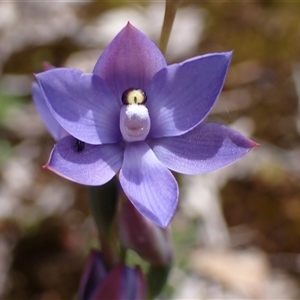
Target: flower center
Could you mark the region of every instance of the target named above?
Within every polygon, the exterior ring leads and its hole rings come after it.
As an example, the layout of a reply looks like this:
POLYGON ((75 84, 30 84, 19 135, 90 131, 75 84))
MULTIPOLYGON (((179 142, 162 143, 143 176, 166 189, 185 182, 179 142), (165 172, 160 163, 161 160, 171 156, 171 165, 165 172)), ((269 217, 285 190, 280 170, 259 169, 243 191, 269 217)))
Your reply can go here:
POLYGON ((122 100, 123 104, 127 105, 132 104, 143 104, 147 101, 147 97, 145 92, 141 89, 132 88, 128 88, 122 95, 122 100))
POLYGON ((143 105, 147 99, 145 92, 140 89, 128 89, 123 93, 122 97, 122 101, 125 105, 122 106, 120 113, 120 130, 125 141, 129 142, 140 141, 144 140, 147 136, 150 130, 151 123, 147 107, 143 105))

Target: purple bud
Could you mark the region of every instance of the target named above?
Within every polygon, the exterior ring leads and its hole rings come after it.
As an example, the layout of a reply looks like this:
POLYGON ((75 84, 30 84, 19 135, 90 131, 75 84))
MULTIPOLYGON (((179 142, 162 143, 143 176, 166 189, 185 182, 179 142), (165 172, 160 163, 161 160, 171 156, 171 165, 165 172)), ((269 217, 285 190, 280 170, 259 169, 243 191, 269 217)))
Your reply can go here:
POLYGON ((104 263, 102 255, 99 251, 92 250, 89 255, 85 269, 81 279, 79 291, 79 300, 93 300, 108 299, 112 300, 125 299, 138 300, 146 298, 146 281, 139 267, 134 268, 123 265, 117 265, 112 268, 110 272, 107 272, 104 263))
POLYGON ((93 295, 98 287, 103 282, 107 275, 107 272, 103 262, 103 260, 100 252, 92 249, 87 260, 86 266, 80 282, 79 293, 79 300, 86 300, 95 299, 93 295))
POLYGON ((105 280, 99 287, 96 291, 92 299, 93 300, 107 299, 114 300, 128 299, 133 300, 137 300, 146 299, 146 281, 139 267, 134 268, 122 265, 117 265, 119 266, 114 267, 111 271, 107 276, 105 280))
POLYGON ((43 67, 44 71, 47 71, 56 68, 48 62, 44 61, 46 62, 43 62, 43 67))
POLYGON ((123 198, 119 213, 118 227, 121 242, 125 248, 131 249, 138 253, 142 258, 152 264, 164 266, 169 264, 172 258, 172 249, 170 231, 168 228, 163 229, 142 216, 128 200, 123 198))

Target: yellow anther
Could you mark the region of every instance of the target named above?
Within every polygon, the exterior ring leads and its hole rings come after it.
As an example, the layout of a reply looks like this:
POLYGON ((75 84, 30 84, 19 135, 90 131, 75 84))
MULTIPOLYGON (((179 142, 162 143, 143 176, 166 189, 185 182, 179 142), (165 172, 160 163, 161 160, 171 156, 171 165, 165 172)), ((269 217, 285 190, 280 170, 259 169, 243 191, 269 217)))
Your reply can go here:
POLYGON ((137 105, 146 103, 147 98, 146 93, 141 89, 129 88, 131 89, 127 89, 122 95, 122 100, 123 104, 127 105, 132 104, 137 104, 137 105))

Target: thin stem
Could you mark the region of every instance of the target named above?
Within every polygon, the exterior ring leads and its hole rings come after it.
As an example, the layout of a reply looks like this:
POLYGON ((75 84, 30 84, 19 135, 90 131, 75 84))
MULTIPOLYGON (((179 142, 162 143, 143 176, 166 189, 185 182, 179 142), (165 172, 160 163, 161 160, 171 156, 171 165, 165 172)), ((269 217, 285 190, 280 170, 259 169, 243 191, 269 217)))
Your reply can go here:
POLYGON ((147 273, 148 294, 148 299, 155 299, 161 292, 165 286, 167 282, 168 276, 170 272, 172 265, 172 260, 168 265, 164 266, 160 266, 150 265, 149 269, 147 273))
POLYGON ((166 0, 165 11, 164 19, 161 33, 160 44, 160 49, 163 54, 167 53, 166 52, 167 47, 170 35, 174 21, 177 10, 178 7, 181 1, 182 0, 166 0))
POLYGON ((105 185, 99 186, 89 187, 89 195, 90 207, 92 215, 98 228, 100 242, 101 244, 101 250, 105 264, 106 264, 107 268, 111 268, 120 261, 119 252, 119 243, 116 235, 115 222, 115 217, 117 209, 118 201, 118 182, 115 178, 105 185))
POLYGON ((107 235, 111 228, 113 221, 114 220, 118 202, 118 182, 116 178, 114 178, 109 182, 102 186, 93 186, 89 187, 89 193, 90 209, 99 230, 102 234, 107 235))

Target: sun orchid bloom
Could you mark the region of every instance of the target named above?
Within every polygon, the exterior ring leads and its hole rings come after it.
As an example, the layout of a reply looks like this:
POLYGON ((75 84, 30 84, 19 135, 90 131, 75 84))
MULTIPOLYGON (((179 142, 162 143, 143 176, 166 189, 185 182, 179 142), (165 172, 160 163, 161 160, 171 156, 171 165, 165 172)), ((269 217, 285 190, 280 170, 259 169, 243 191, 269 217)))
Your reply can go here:
POLYGON ((235 161, 247 153, 257 144, 234 130, 219 124, 202 122, 211 109, 222 89, 232 54, 231 52, 210 54, 191 58, 181 63, 168 66, 161 52, 147 36, 128 23, 106 48, 96 63, 92 74, 84 74, 81 70, 66 68, 56 68, 36 75, 39 86, 34 85, 33 91, 34 97, 42 99, 61 128, 70 135, 59 139, 52 152, 46 167, 59 175, 81 184, 90 185, 103 185, 119 172, 119 181, 127 197, 141 214, 160 226, 165 227, 169 224, 176 211, 178 199, 178 185, 170 170, 185 174, 201 174, 221 168, 235 161))

